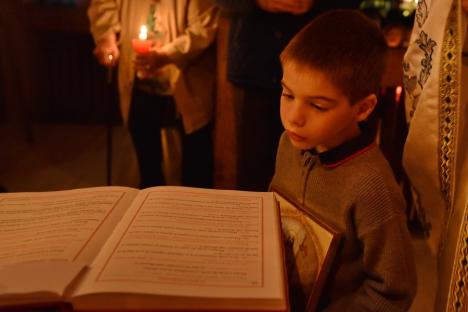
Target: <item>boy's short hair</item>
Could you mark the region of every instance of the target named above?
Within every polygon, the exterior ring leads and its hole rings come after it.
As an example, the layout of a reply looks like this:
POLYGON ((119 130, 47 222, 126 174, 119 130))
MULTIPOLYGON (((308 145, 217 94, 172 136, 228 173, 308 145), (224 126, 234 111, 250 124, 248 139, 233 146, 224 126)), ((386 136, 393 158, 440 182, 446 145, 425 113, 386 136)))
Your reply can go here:
POLYGON ((347 97, 351 104, 371 94, 377 94, 382 78, 385 67, 385 54, 387 48, 385 38, 376 23, 357 10, 332 10, 317 17, 302 29, 289 43, 280 55, 283 66, 291 61, 301 66, 309 67, 322 72, 329 77, 330 81, 347 97))

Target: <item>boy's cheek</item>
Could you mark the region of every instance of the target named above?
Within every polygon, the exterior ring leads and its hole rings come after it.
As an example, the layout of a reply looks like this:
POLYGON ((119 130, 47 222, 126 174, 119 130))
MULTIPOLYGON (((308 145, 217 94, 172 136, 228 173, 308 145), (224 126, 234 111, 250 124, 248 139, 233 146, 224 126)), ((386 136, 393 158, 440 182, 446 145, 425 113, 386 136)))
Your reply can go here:
POLYGON ((279 112, 281 121, 283 128, 287 128, 285 126, 285 114, 284 109, 282 104, 280 104, 280 110, 279 112))

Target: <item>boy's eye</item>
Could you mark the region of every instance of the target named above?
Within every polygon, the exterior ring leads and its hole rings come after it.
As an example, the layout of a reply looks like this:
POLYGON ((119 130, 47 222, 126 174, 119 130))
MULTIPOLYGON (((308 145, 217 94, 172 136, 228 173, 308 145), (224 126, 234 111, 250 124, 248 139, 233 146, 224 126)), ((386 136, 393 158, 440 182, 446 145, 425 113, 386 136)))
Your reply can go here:
POLYGON ((286 98, 289 99, 293 99, 293 95, 285 92, 282 92, 281 96, 286 98))
POLYGON ((324 107, 323 107, 312 102, 309 102, 309 105, 313 108, 319 111, 326 111, 329 109, 324 107))

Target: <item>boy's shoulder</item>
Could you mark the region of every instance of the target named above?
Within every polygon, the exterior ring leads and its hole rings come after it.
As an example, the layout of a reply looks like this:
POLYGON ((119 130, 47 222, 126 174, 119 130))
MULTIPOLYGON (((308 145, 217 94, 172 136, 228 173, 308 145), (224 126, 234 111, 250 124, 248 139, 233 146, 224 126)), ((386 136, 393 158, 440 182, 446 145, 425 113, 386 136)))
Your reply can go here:
POLYGON ((374 144, 364 151, 360 153, 351 159, 347 162, 343 164, 343 168, 349 171, 354 171, 356 176, 361 178, 374 179, 380 179, 384 178, 389 179, 393 181, 394 177, 392 169, 390 165, 382 152, 377 144, 374 144))
POLYGON ((398 192, 399 189, 393 170, 382 152, 378 146, 374 144, 361 153, 337 167, 336 170, 340 172, 340 176, 344 183, 351 185, 356 193, 364 193, 366 194, 370 192, 376 195, 386 192, 398 192))
POLYGON ((349 185, 352 189, 351 193, 355 193, 355 204, 362 206, 357 210, 364 209, 363 214, 369 213, 372 214, 377 210, 383 214, 381 219, 386 219, 383 215, 390 217, 403 212, 406 205, 401 189, 396 180, 393 170, 378 146, 377 145, 350 161, 348 165, 342 167, 346 171, 342 176, 344 183, 349 185))

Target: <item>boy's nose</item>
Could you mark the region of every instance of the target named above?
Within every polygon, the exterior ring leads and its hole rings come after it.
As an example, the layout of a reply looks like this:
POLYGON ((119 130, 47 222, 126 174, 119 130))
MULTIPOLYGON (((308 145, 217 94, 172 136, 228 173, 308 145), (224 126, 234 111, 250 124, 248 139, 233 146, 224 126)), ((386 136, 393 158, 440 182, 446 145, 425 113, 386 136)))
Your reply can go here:
POLYGON ((299 104, 293 104, 291 108, 288 113, 288 121, 293 125, 296 127, 300 127, 304 126, 305 122, 304 114, 302 112, 299 104))

